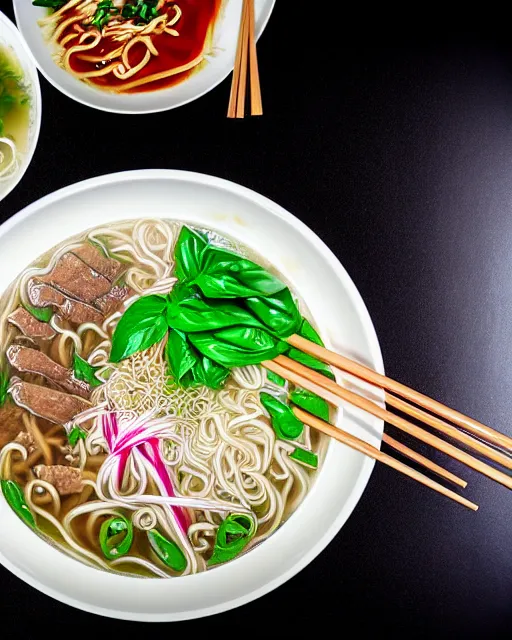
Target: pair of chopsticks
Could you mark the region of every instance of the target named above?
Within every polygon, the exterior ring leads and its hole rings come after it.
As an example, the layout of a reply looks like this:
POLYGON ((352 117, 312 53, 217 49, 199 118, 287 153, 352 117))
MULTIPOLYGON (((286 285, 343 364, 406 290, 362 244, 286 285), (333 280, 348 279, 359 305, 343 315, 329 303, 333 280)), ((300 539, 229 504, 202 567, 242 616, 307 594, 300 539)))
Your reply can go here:
POLYGON ((231 88, 230 98, 227 116, 231 118, 243 118, 245 114, 245 107, 248 61, 249 63, 250 94, 251 106, 251 115, 262 115, 263 113, 258 67, 255 34, 255 19, 254 0, 243 0, 240 28, 231 88))
MULTIPOLYGON (((296 335, 287 338, 290 345, 384 391, 387 405, 433 428, 479 454, 507 468, 512 470, 512 458, 497 447, 512 452, 512 439, 400 383, 356 362, 296 335)), ((319 373, 285 356, 279 356, 272 361, 264 361, 263 366, 291 382, 313 392, 331 402, 333 396, 379 418, 507 487, 512 489, 512 477, 461 449, 364 397, 345 388, 319 373)), ((478 510, 477 505, 389 455, 361 440, 298 408, 293 408, 295 415, 305 424, 326 434, 356 450, 397 470, 459 503, 473 510, 478 510)), ((465 481, 385 434, 383 440, 388 445, 431 471, 463 488, 468 485, 465 481)))

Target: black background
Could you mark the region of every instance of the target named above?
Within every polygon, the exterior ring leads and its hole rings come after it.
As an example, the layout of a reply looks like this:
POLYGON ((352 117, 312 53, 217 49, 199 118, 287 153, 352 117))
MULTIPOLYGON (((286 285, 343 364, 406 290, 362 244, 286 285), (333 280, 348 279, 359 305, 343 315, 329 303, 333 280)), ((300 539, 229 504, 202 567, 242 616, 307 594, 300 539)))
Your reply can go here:
MULTIPOLYGON (((382 347, 387 373, 511 435, 512 265, 512 39, 503 16, 488 9, 489 25, 484 23, 482 10, 467 28, 429 4, 408 12, 377 15, 366 5, 336 17, 333 3, 303 3, 280 0, 260 41, 259 54, 265 114, 262 118, 231 122, 225 117, 230 85, 228 80, 194 103, 170 112, 136 117, 98 112, 67 99, 42 78, 43 120, 38 148, 23 181, 0 205, 2 221, 43 195, 82 179, 116 171, 141 168, 178 168, 208 173, 238 182, 272 198, 308 224, 334 251, 356 283, 370 311, 382 347)), ((467 496, 481 505, 474 514, 384 467, 376 467, 366 491, 349 520, 327 549, 302 572, 274 592, 239 609, 203 620, 155 626, 101 619, 60 604, 24 584, 4 569, 0 569, 2 636, 31 638, 55 626, 63 634, 89 630, 96 633, 195 634, 208 632, 273 634, 278 625, 287 635, 316 628, 316 635, 393 631, 396 637, 509 637, 512 624, 512 500, 506 489, 419 445, 418 449, 468 480, 467 496)))

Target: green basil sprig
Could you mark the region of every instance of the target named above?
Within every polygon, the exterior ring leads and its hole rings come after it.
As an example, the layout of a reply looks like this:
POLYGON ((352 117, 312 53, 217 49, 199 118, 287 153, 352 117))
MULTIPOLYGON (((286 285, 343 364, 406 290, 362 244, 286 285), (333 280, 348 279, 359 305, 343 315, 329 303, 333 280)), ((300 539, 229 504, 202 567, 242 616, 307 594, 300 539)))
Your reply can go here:
POLYGON ((173 330, 169 334, 166 350, 167 359, 171 373, 176 382, 185 387, 191 386, 195 384, 201 384, 214 389, 221 389, 229 375, 229 369, 200 354, 190 343, 186 335, 179 331, 173 330))
POLYGON ((295 415, 290 407, 273 396, 263 391, 260 395, 260 401, 270 415, 271 424, 279 439, 292 440, 297 438, 302 434, 304 426, 300 420, 295 415))
POLYGON ((140 351, 147 349, 162 340, 167 333, 168 325, 165 315, 167 304, 166 297, 158 295, 150 295, 139 298, 124 312, 113 334, 110 358, 111 362, 118 362, 140 351))
POLYGON ((131 522, 123 516, 117 516, 104 521, 101 526, 99 536, 100 547, 104 555, 107 559, 114 559, 127 554, 133 541, 133 527, 131 522))
POLYGON ((256 525, 254 519, 248 515, 244 514, 230 514, 221 524, 218 528, 212 556, 208 561, 206 565, 211 566, 227 562, 233 559, 243 551, 253 537, 256 531, 256 525))
POLYGON ((217 298, 241 298, 261 295, 265 296, 272 295, 284 289, 285 285, 275 276, 259 265, 241 256, 230 251, 212 246, 207 246, 202 255, 200 272, 193 281, 201 290, 206 297, 217 298))
POLYGON ((285 284, 262 267, 238 254, 228 250, 211 245, 203 235, 189 228, 184 225, 179 235, 175 251, 176 271, 179 279, 197 285, 205 296, 209 298, 241 298, 272 295, 286 288, 285 284))
POLYGON ((166 312, 168 326, 188 333, 195 332, 216 330, 238 325, 264 328, 263 324, 249 311, 235 304, 218 300, 205 300, 194 288, 181 284, 177 284, 169 295, 166 312))
POLYGON ((250 327, 242 327, 236 326, 217 331, 194 333, 189 334, 189 341, 204 355, 228 368, 245 366, 252 364, 258 364, 265 360, 270 360, 287 350, 288 344, 261 329, 250 327))
POLYGON ((302 320, 300 313, 289 289, 287 287, 270 296, 264 297, 251 297, 246 299, 245 303, 250 310, 264 325, 281 338, 287 338, 299 330, 302 320))
POLYGON ((208 245, 208 240, 204 235, 184 225, 181 230, 176 245, 175 252, 176 274, 180 281, 193 281, 200 272, 201 266, 201 258, 204 251, 208 245))
POLYGON ((26 503, 22 489, 15 481, 3 479, 0 482, 2 492, 9 506, 14 510, 16 514, 30 526, 34 528, 36 527, 34 517, 30 509, 26 503))
POLYGON ((174 570, 174 571, 181 572, 185 570, 187 565, 187 560, 181 549, 174 542, 169 540, 153 528, 152 530, 147 531, 147 537, 152 548, 161 561, 167 566, 174 570))

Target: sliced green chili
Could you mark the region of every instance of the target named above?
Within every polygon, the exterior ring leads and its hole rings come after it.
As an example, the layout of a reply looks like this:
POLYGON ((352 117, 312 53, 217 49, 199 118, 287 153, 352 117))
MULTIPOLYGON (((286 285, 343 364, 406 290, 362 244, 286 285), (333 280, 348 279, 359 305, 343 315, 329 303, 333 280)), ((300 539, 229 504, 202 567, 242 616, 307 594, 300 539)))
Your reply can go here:
POLYGON ((236 557, 248 544, 256 532, 256 526, 254 518, 246 514, 231 514, 222 522, 217 531, 213 554, 206 564, 209 566, 224 563, 229 561, 236 557))
POLYGON ((117 516, 107 520, 101 525, 99 537, 100 545, 103 553, 107 559, 114 559, 124 555, 128 552, 133 541, 133 528, 131 522, 123 516, 117 516))
POLYGON ((184 571, 187 565, 187 561, 183 552, 175 542, 169 540, 153 528, 152 530, 147 531, 148 539, 152 548, 156 554, 165 565, 178 572, 184 571))
POLYGON ((22 489, 15 481, 2 479, 0 482, 2 492, 9 506, 14 510, 16 514, 30 526, 35 528, 36 524, 33 515, 25 501, 24 495, 22 489))

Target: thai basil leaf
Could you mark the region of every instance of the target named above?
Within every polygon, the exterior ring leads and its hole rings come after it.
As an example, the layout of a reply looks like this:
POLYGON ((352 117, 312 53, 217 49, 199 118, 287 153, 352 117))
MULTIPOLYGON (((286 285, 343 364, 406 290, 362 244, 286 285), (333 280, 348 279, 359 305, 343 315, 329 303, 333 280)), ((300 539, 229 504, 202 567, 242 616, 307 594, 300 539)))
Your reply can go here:
POLYGON ((183 226, 180 232, 175 250, 176 274, 180 281, 189 280, 193 280, 200 272, 201 257, 204 250, 207 246, 207 241, 202 235, 186 226, 183 226))
POLYGON ((247 545, 253 537, 256 531, 256 527, 254 519, 250 516, 245 514, 230 514, 221 524, 218 528, 212 556, 208 561, 206 565, 211 566, 227 562, 235 558, 247 545))
POLYGON ((226 367, 239 367, 254 364, 258 364, 267 359, 272 359, 286 350, 289 345, 261 329, 250 327, 232 327, 215 331, 188 334, 189 339, 196 348, 204 355, 226 367))
POLYGON ((201 356, 191 372, 195 382, 213 389, 221 389, 225 383, 230 374, 230 370, 229 369, 205 356, 201 356))
POLYGON ((299 448, 296 448, 289 456, 290 458, 295 460, 305 465, 316 469, 318 466, 318 456, 313 452, 299 448))
POLYGON ((295 348, 291 347, 286 354, 288 357, 302 364, 307 367, 319 372, 334 381, 335 377, 329 366, 325 363, 312 356, 301 351, 295 348))
POLYGON ((20 486, 15 481, 3 479, 0 482, 2 492, 9 506, 14 510, 16 514, 30 526, 35 528, 36 524, 33 515, 25 501, 23 492, 20 486))
POLYGON ((100 546, 104 555, 108 559, 115 559, 124 555, 129 552, 133 539, 133 527, 131 521, 122 516, 118 516, 104 521, 101 526, 99 536, 100 546))
POLYGON ((238 325, 259 327, 264 328, 263 324, 246 309, 235 304, 216 300, 204 300, 199 293, 188 287, 184 291, 182 287, 175 293, 180 285, 176 285, 175 290, 169 295, 166 315, 169 326, 188 333, 192 332, 216 330, 238 325))
POLYGON ((6 371, 0 371, 0 408, 4 405, 8 397, 9 377, 6 371))
POLYGON ((112 340, 112 348, 110 358, 111 362, 118 362, 137 352, 147 349, 161 340, 166 334, 168 327, 165 316, 166 304, 166 298, 158 295, 150 295, 138 299, 124 312, 114 332, 112 340))
POLYGON ((323 342, 319 335, 309 322, 309 321, 303 318, 302 323, 299 330, 297 331, 298 335, 319 345, 324 346, 323 342))
POLYGON ((183 387, 188 387, 196 385, 204 385, 214 389, 221 389, 230 373, 229 369, 213 361, 209 358, 199 353, 189 342, 186 335, 179 331, 174 330, 170 332, 166 350, 167 358, 171 373, 176 381, 183 387))
POLYGON ((154 551, 159 558, 165 565, 178 572, 181 572, 185 570, 187 565, 187 561, 184 554, 177 544, 171 541, 166 538, 156 530, 152 528, 152 530, 147 531, 147 536, 151 546, 154 551))
POLYGON ((73 372, 76 379, 87 382, 92 387, 100 386, 103 383, 95 376, 95 372, 98 368, 89 364, 89 362, 82 358, 75 352, 73 355, 73 372))
POLYGON ((53 315, 53 311, 51 307, 38 308, 33 306, 28 303, 24 304, 22 303, 24 308, 33 316, 38 320, 42 322, 49 322, 53 315))
POLYGON ((68 441, 71 447, 74 447, 80 439, 85 440, 87 436, 86 432, 78 426, 74 426, 71 430, 68 435, 68 441))
POLYGON ((322 398, 310 391, 299 387, 296 387, 291 393, 289 397, 290 402, 291 402, 304 410, 326 421, 329 421, 329 404, 322 398))
POLYGON ((295 333, 299 329, 302 319, 297 306, 288 288, 284 289, 271 296, 263 297, 252 297, 246 299, 246 305, 256 316, 261 321, 275 333, 282 338, 286 338, 295 333))
POLYGON ((292 440, 298 438, 301 434, 303 430, 303 425, 299 419, 295 416, 291 408, 268 393, 262 392, 260 395, 260 401, 269 414, 271 419, 271 424, 276 433, 279 438, 287 440, 292 440))
POLYGON ((257 264, 239 255, 221 248, 208 246, 202 255, 201 268, 200 274, 193 280, 200 288, 205 296, 213 298, 230 298, 272 295, 285 288, 284 284, 276 277, 257 264))
POLYGON ((168 341, 166 347, 166 353, 167 359, 171 373, 176 382, 180 382, 185 374, 191 370, 196 364, 198 360, 197 354, 183 333, 175 330, 169 332, 168 341))
POLYGON ((286 383, 286 380, 277 374, 272 371, 268 370, 266 371, 267 379, 268 381, 278 386, 284 387, 286 383))

